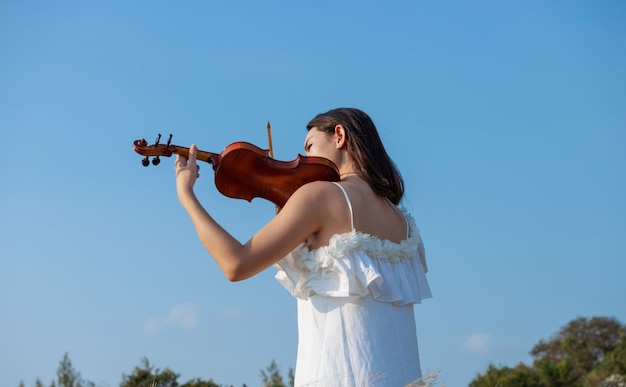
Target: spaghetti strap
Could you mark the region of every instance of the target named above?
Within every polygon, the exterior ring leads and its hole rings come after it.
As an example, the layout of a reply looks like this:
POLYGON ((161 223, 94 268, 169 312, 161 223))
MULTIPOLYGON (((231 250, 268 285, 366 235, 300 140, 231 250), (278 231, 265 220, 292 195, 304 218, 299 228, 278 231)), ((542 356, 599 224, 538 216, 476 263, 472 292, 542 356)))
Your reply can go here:
MULTIPOLYGON (((405 239, 407 239, 408 240, 410 236, 410 226, 408 217, 404 210, 400 209, 400 213, 401 213, 405 221, 405 225, 406 233, 405 239)), ((387 198, 385 198, 389 204, 393 206, 393 203, 387 198)))
MULTIPOLYGON (((351 230, 354 230, 354 226, 353 211, 352 207, 351 202, 348 195, 346 190, 339 184, 336 182, 331 182, 340 188, 343 193, 349 208, 351 221, 351 230)), ((407 235, 408 233, 408 227, 407 229, 407 235)))
POLYGON ((409 239, 410 235, 410 227, 409 222, 407 218, 406 214, 403 213, 403 216, 405 220, 406 230, 406 239, 409 239))

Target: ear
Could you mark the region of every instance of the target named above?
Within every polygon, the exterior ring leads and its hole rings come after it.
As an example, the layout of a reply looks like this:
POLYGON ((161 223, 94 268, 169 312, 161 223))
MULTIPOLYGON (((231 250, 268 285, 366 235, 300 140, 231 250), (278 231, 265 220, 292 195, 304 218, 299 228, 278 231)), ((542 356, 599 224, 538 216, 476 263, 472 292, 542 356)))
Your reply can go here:
POLYGON ((336 125, 334 129, 334 136, 336 148, 339 149, 345 147, 347 141, 345 128, 341 125, 336 125))

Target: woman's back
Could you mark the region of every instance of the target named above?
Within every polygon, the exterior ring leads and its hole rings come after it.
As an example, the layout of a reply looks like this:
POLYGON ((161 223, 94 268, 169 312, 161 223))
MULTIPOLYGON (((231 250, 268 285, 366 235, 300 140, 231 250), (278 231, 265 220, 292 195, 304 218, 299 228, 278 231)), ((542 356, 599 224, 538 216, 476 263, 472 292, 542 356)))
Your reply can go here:
POLYGON ((310 248, 314 249, 326 245, 333 235, 345 233, 355 229, 361 232, 379 237, 381 239, 399 243, 407 238, 407 225, 404 217, 397 207, 374 193, 366 182, 355 176, 346 178, 339 183, 344 190, 345 194, 331 183, 325 182, 318 182, 314 184, 323 184, 328 186, 326 194, 326 208, 328 220, 322 230, 316 234, 309 237, 307 241, 310 248), (349 200, 344 196, 348 194, 349 200))

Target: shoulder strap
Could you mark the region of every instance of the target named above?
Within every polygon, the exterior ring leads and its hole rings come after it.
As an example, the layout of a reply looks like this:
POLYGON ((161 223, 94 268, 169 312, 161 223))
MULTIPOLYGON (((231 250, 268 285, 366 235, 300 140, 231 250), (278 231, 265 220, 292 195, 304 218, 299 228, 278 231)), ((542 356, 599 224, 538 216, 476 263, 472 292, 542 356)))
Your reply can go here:
POLYGON ((405 220, 406 234, 406 239, 409 239, 410 235, 410 226, 409 221, 406 215, 403 212, 403 216, 405 220))
MULTIPOLYGON (((401 214, 405 221, 406 236, 405 239, 409 239, 411 233, 409 232, 411 231, 410 228, 409 218, 407 214, 403 209, 399 208, 398 208, 401 214)), ((392 205, 393 205, 389 199, 387 198, 386 198, 389 204, 392 205)))
POLYGON ((336 182, 331 182, 340 188, 343 193, 349 208, 350 213, 351 225, 351 230, 354 230, 353 211, 349 197, 346 190, 339 184, 336 182))

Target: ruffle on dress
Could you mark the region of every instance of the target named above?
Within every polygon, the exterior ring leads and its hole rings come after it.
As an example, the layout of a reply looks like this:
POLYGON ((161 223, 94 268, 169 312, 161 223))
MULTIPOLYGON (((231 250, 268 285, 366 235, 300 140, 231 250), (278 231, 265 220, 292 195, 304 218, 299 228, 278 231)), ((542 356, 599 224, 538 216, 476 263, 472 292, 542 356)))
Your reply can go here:
POLYGON ((409 238, 399 243, 383 240, 375 236, 357 231, 334 235, 327 245, 311 251, 305 243, 300 244, 295 250, 274 265, 277 270, 276 279, 295 297, 305 300, 316 294, 331 297, 371 296, 374 300, 401 305, 420 303, 424 299, 432 297, 426 276, 425 262, 420 259, 419 251, 423 251, 422 241, 414 221, 409 214, 405 213, 409 227, 409 238))

